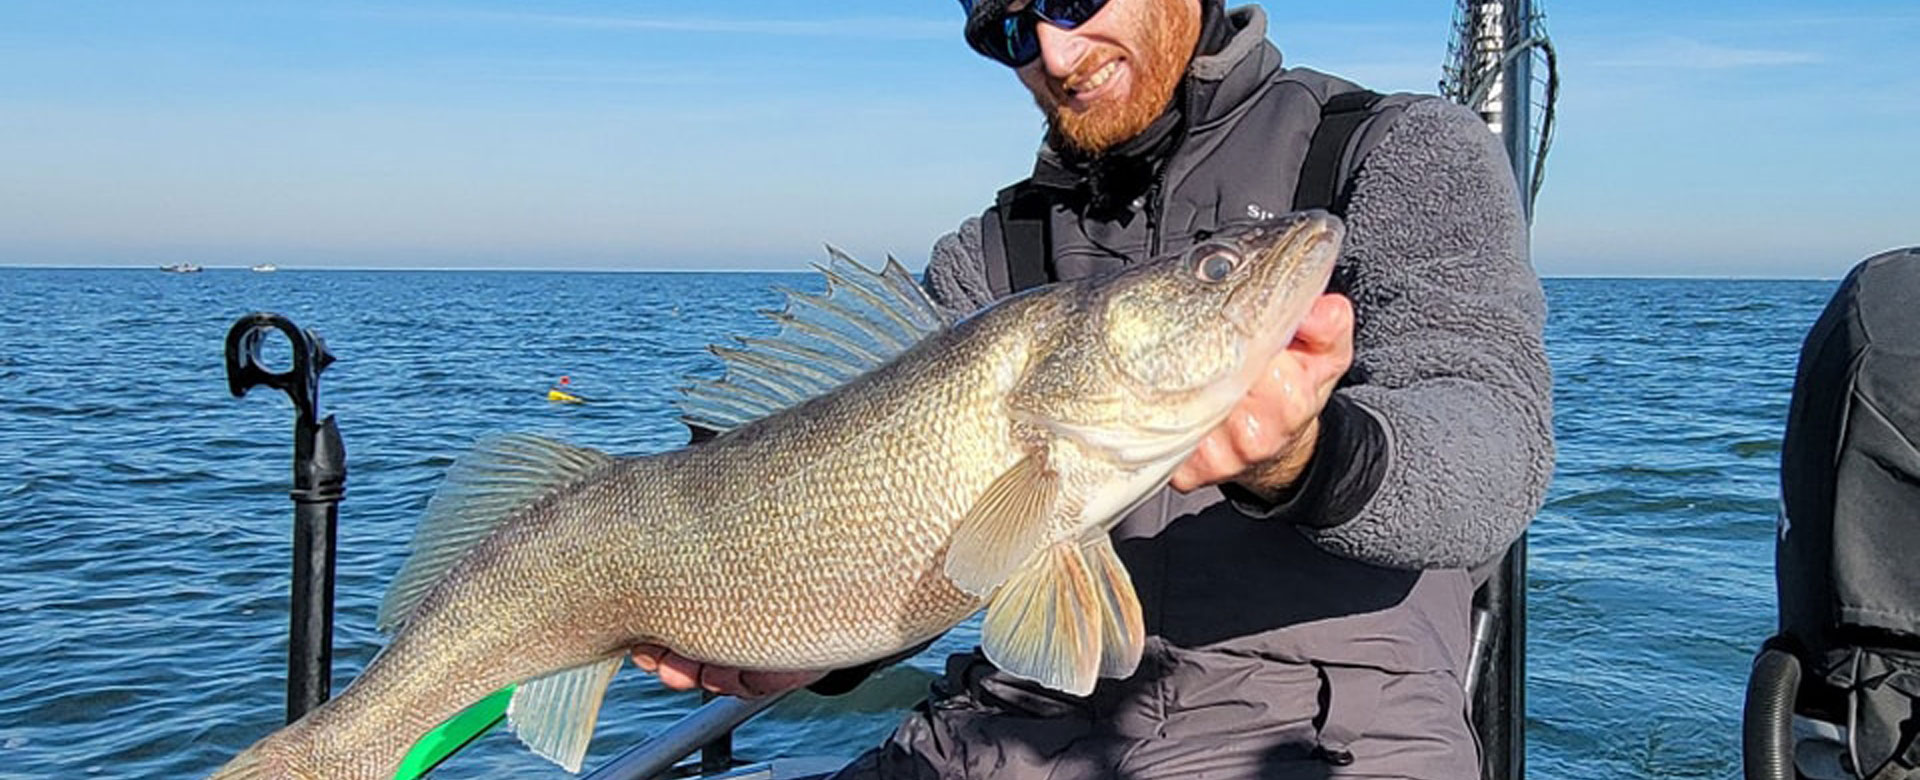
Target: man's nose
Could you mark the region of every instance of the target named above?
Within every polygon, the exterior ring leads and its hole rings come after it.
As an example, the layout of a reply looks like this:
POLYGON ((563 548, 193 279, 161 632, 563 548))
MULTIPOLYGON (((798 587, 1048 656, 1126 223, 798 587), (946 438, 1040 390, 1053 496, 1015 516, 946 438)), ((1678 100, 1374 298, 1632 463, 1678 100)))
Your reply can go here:
POLYGON ((1089 48, 1088 42, 1075 32, 1062 29, 1050 23, 1042 22, 1036 25, 1036 35, 1040 49, 1040 59, 1048 74, 1054 78, 1063 79, 1071 75, 1089 48))

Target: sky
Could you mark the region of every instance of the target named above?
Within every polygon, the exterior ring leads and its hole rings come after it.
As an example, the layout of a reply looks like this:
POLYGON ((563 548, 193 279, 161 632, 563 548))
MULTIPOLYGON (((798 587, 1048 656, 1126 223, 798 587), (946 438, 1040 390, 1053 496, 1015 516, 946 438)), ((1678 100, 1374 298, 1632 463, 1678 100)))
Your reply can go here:
MULTIPOLYGON (((1042 123, 1010 71, 970 52, 959 39, 960 9, 952 0, 797 2, 418 0, 0 0, 0 265, 150 265, 187 261, 209 266, 609 269, 799 269, 820 257, 823 243, 920 267, 932 242, 1029 170, 1042 123)), ((1543 0, 1563 76, 1559 123, 1534 221, 1534 262, 1543 275, 1835 277, 1871 253, 1920 241, 1920 4, 1909 0, 1755 1, 1543 0)), ((1445 55, 1453 4, 1442 0, 1269 2, 1270 34, 1290 63, 1341 74, 1382 91, 1434 91, 1445 55)))

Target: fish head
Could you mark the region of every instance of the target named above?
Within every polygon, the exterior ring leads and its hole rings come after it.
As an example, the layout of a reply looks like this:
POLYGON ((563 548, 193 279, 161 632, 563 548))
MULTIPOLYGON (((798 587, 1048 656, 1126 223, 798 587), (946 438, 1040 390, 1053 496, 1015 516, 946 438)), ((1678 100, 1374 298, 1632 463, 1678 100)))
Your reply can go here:
POLYGON ((1099 300, 1092 307, 1112 365, 1134 396, 1150 401, 1194 394, 1212 388, 1243 393, 1255 374, 1288 342, 1315 299, 1324 291, 1345 231, 1340 219, 1320 210, 1285 215, 1273 220, 1229 226, 1186 251, 1136 266, 1098 289, 1099 300))
POLYGON ((1324 211, 1307 211, 1260 222, 1229 226, 1188 250, 1161 256, 1080 288, 1076 320, 1062 339, 1071 345, 1056 352, 1029 380, 1015 405, 1046 426, 1100 452, 1116 463, 1136 467, 1177 462, 1236 405, 1271 361, 1288 343, 1315 299, 1324 291, 1344 235, 1343 222, 1324 211))

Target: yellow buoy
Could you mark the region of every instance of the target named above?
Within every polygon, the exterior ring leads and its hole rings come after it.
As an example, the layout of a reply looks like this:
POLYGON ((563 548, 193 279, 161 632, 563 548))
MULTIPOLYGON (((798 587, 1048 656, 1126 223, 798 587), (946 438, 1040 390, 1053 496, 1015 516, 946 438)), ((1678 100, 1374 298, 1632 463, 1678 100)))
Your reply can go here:
POLYGON ((564 374, 547 393, 547 398, 550 402, 580 404, 585 402, 585 398, 570 392, 571 377, 564 374))

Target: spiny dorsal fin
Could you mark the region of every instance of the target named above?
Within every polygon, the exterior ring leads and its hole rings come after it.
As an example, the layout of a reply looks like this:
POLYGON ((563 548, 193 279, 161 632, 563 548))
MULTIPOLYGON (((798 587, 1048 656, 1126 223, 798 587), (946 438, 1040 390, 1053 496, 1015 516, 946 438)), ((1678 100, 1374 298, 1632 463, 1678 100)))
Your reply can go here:
POLYGON ((826 392, 881 365, 951 322, 891 256, 880 271, 870 270, 836 248, 828 246, 829 262, 816 266, 825 277, 828 290, 823 296, 788 290, 783 310, 763 312, 781 325, 777 335, 769 339, 736 338, 738 346, 715 346, 709 349, 720 358, 726 370, 720 379, 695 381, 683 389, 682 419, 690 425, 716 431, 726 431, 826 392))
POLYGON ((403 624, 416 605, 449 568, 516 511, 614 461, 608 454, 531 435, 513 434, 483 442, 455 462, 434 495, 410 545, 411 554, 395 578, 381 606, 377 620, 379 629, 388 633, 403 624))
POLYGON ((509 703, 507 717, 510 727, 533 752, 574 773, 579 772, 588 748, 607 686, 621 664, 623 656, 616 655, 606 659, 559 671, 522 683, 515 691, 509 703))

